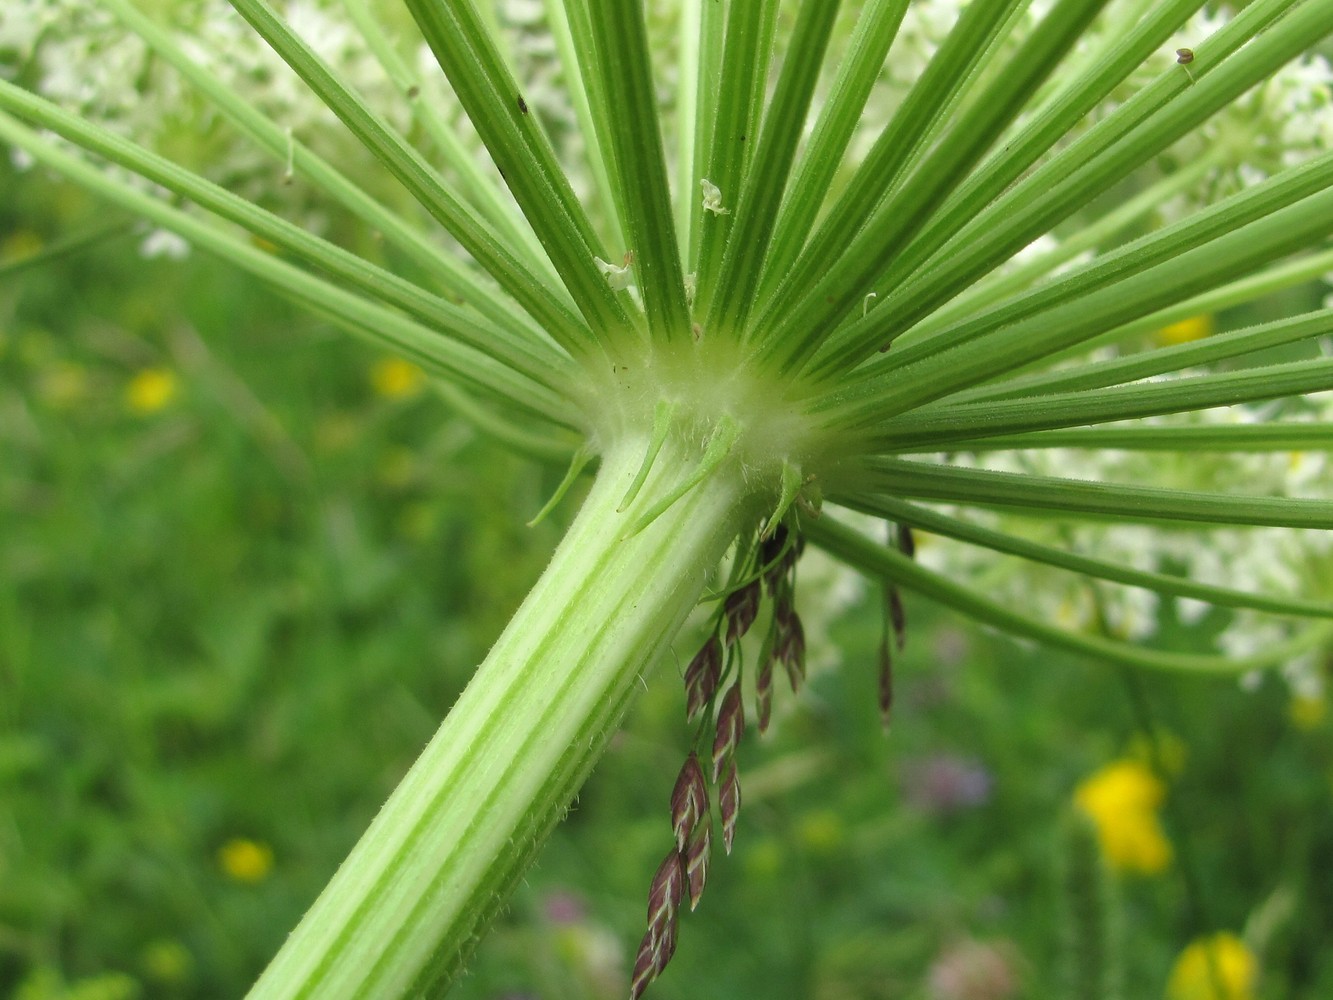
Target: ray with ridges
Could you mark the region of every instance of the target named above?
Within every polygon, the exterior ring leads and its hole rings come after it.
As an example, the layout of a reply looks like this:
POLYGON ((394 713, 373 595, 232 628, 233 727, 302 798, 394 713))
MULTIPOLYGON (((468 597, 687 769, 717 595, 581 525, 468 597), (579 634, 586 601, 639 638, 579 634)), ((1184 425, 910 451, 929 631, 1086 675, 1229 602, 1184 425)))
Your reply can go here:
POLYGON ((326 241, 154 153, 1 79, 0 106, 54 131, 90 151, 98 153, 293 254, 373 298, 401 309, 416 319, 557 391, 568 384, 570 363, 549 344, 534 337, 517 336, 476 317, 405 280, 326 241))
POLYGON ((1053 72, 1075 41, 1108 0, 1061 0, 1022 44, 1007 72, 992 82, 984 99, 968 106, 904 182, 872 213, 860 232, 823 263, 821 276, 809 286, 790 283, 761 322, 759 362, 786 374, 798 371, 834 325, 871 289, 873 281, 964 178, 1004 129, 1016 118, 1041 83, 1053 72))
MULTIPOLYGON (((1213 335, 1196 340, 1027 376, 1021 376, 947 396, 949 404, 990 401, 1098 388, 1148 378, 1333 334, 1333 309, 1325 309, 1306 314, 1213 335)), ((1151 329, 1160 329, 1164 324, 1155 324, 1151 329)))
MULTIPOLYGON (((867 354, 874 351, 976 280, 1006 260, 1245 92, 1333 29, 1333 5, 1309 4, 1272 25, 1295 0, 1255 0, 1196 50, 1196 59, 1218 64, 1193 85, 1172 68, 975 216, 935 256, 919 255, 912 278, 881 303, 857 338, 867 354)), ((900 265, 917 260, 917 252, 909 246, 900 265)))
POLYGON ((1025 173, 1173 34, 1201 6, 1204 0, 1170 0, 1157 6, 1147 18, 1115 40, 1110 50, 1099 58, 1094 58, 1020 128, 963 182, 913 240, 914 257, 906 253, 876 282, 877 286, 891 289, 901 284, 917 266, 911 261, 920 257, 923 248, 938 248, 1025 173))
MULTIPOLYGON (((981 438, 953 442, 951 450, 965 452, 1049 448, 1112 449, 1146 451, 1266 453, 1277 452, 1333 452, 1333 422, 1301 422, 1271 423, 1265 422, 1210 425, 1081 428, 981 438)), ((929 444, 889 449, 897 453, 936 453, 940 449, 929 444)))
POLYGON ((488 220, 499 228, 511 246, 524 255, 530 265, 554 278, 554 272, 534 233, 513 210, 512 200, 481 170, 475 157, 429 98, 422 94, 419 75, 407 63, 381 28, 380 21, 369 7, 368 0, 340 0, 357 31, 411 109, 412 114, 448 168, 456 172, 469 199, 488 220))
POLYGON ((174 68, 232 124, 281 163, 291 157, 295 173, 331 197, 425 271, 433 281, 480 314, 509 329, 539 331, 540 327, 492 287, 479 282, 468 267, 422 235, 416 228, 388 209, 321 157, 293 138, 238 93, 190 58, 170 33, 137 10, 128 0, 99 0, 125 27, 144 41, 156 56, 174 68))
POLYGON ((610 149, 605 146, 603 119, 607 103, 605 97, 597 91, 598 79, 586 75, 578 54, 590 46, 590 28, 586 23, 586 4, 562 0, 543 0, 547 23, 554 38, 566 85, 585 148, 585 159, 591 172, 602 218, 600 231, 605 259, 616 260, 626 247, 623 211, 619 202, 620 188, 611 182, 609 166, 610 149))
POLYGON ((700 187, 701 180, 708 177, 712 161, 712 147, 718 107, 717 95, 721 92, 721 70, 725 39, 727 5, 713 0, 686 0, 702 4, 699 26, 697 81, 695 91, 692 173, 686 184, 674 195, 689 205, 690 217, 688 252, 686 267, 687 272, 697 273, 702 249, 705 214, 700 187))
POLYGON ((794 261, 809 234, 840 165, 908 7, 908 0, 869 0, 860 14, 826 99, 822 103, 812 135, 802 151, 775 222, 774 230, 756 299, 764 301, 770 297, 777 282, 794 261))
POLYGON ((1181 576, 1136 569, 1078 553, 1063 550, 935 512, 914 504, 888 498, 862 496, 857 503, 860 510, 873 509, 879 515, 921 530, 1084 575, 1174 596, 1192 598, 1223 607, 1245 608, 1276 614, 1333 619, 1333 602, 1321 602, 1253 593, 1201 583, 1181 576))
POLYGON ((1265 264, 1328 236, 1333 230, 1333 191, 1332 187, 1108 287, 1064 303, 992 333, 976 343, 934 353, 882 376, 858 380, 824 401, 831 407, 830 417, 843 427, 853 422, 877 422, 1050 356, 1053 352, 1087 343, 1101 334, 1187 296, 1204 291, 1251 272, 1265 264))
POLYGON ((1070 427, 1225 406, 1333 390, 1333 358, 1297 361, 1229 372, 1198 375, 1150 383, 1081 390, 1002 400, 959 404, 941 403, 908 412, 876 426, 876 434, 890 446, 934 443, 942 451, 953 442, 997 435, 1070 427))
POLYGON ((713 295, 705 323, 705 329, 732 331, 743 341, 746 323, 789 172, 805 123, 841 0, 804 0, 799 10, 789 49, 801 53, 800 59, 790 58, 784 62, 759 136, 752 169, 747 170, 716 282, 726 293, 713 295))
POLYGON ((588 330, 571 308, 562 288, 546 281, 516 257, 507 245, 498 241, 489 226, 445 186, 435 170, 382 117, 374 113, 303 40, 296 36, 264 0, 229 0, 235 8, 337 116, 352 133, 505 290, 567 350, 576 357, 586 355, 594 346, 588 330))
POLYGON ((594 45, 583 55, 596 60, 590 74, 599 77, 598 93, 615 96, 615 111, 605 119, 614 170, 613 183, 618 185, 626 223, 634 274, 643 302, 650 338, 663 343, 691 337, 691 322, 686 300, 655 95, 651 77, 651 66, 643 7, 637 0, 577 0, 587 4, 594 45))
POLYGON ((1098 636, 1068 632, 1022 614, 927 569, 893 549, 873 541, 828 517, 807 528, 808 537, 831 555, 868 574, 892 582, 1000 630, 1085 655, 1099 663, 1112 663, 1151 670, 1206 675, 1221 674, 1238 676, 1246 672, 1282 664, 1307 651, 1317 649, 1333 636, 1333 625, 1322 623, 1314 624, 1292 638, 1266 648, 1262 653, 1238 658, 1156 650, 1098 636))
POLYGON ((875 490, 895 496, 944 501, 963 504, 1061 512, 1072 516, 1093 515, 1132 520, 1157 520, 1333 530, 1333 500, 1260 496, 1247 496, 1066 479, 986 470, 966 469, 898 459, 876 458, 866 460, 867 481, 875 490))
MULTIPOLYGON (((957 347, 1060 304, 1086 298, 1091 293, 1175 259, 1184 253, 1333 185, 1333 154, 1326 154, 1248 188, 1160 230, 1123 245, 1054 280, 937 331, 918 336, 912 329, 892 351, 864 366, 857 377, 866 378, 905 367, 940 352, 957 347)), ((873 315, 835 334, 810 370, 832 375, 853 361, 871 334, 876 321, 873 315)))
POLYGON ((635 325, 596 265, 598 239, 534 116, 526 112, 521 90, 509 72, 473 1, 406 0, 407 6, 478 133, 591 330, 592 339, 604 349, 617 331, 635 325))
POLYGON ((568 401, 471 347, 455 342, 388 309, 305 272, 247 243, 106 175, 103 171, 53 146, 4 112, 0 112, 0 137, 111 202, 184 237, 189 242, 237 266, 360 337, 401 352, 428 369, 557 423, 572 425, 568 401))
POLYGON ((776 256, 760 280, 764 295, 756 314, 761 329, 779 314, 779 306, 813 282, 827 260, 865 223, 868 207, 879 205, 908 163, 913 149, 924 140, 927 129, 946 103, 965 84, 969 72, 983 56, 1013 12, 1020 10, 1025 0, 998 0, 990 3, 975 3, 967 5, 919 78, 854 173, 848 185, 829 210, 806 245, 794 244, 791 261, 776 256))
MULTIPOLYGON (((714 100, 716 108, 704 179, 719 189, 725 213, 705 212, 701 219, 700 244, 697 271, 696 314, 707 314, 713 296, 719 292, 716 281, 731 231, 742 186, 749 148, 757 141, 779 0, 749 0, 728 3, 718 90, 713 94, 700 93, 700 100, 714 100)), ((688 192, 686 197, 699 197, 699 191, 688 192)))

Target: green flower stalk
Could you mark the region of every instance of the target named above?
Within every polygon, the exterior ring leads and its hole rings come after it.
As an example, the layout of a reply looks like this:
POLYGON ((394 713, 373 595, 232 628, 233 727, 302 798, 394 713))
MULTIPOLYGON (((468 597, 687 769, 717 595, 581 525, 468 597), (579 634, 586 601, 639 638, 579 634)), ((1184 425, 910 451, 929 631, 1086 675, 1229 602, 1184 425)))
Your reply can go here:
POLYGON ((704 889, 717 812, 729 851, 741 801, 734 751, 745 729, 739 643, 761 621, 752 716, 769 725, 776 665, 795 690, 804 678, 806 635, 794 601, 794 562, 809 542, 883 583, 892 631, 881 647, 880 708, 892 705, 892 658, 904 639, 901 587, 1004 630, 1133 667, 1213 675, 1290 664, 1332 638, 1327 535, 1333 512, 1324 457, 1333 441, 1333 310, 1318 309, 1178 344, 1144 338, 1167 326, 1314 281, 1333 269, 1333 137, 1326 63, 1304 54, 1333 31, 1333 6, 1321 0, 1255 0, 1227 18, 1196 0, 847 0, 547 0, 540 15, 463 0, 291 5, 289 20, 263 0, 231 0, 249 29, 211 3, 169 28, 126 0, 64 4, 22 0, 0 27, 0 50, 24 53, 0 82, 0 141, 431 372, 452 404, 504 443, 571 466, 564 488, 595 463, 592 489, 551 563, 409 774, 255 987, 253 997, 387 997, 432 994, 451 981, 597 760, 640 680, 649 677, 709 584, 726 598, 685 677, 688 714, 701 728, 670 803, 675 840, 655 878, 631 991, 637 998, 670 960, 680 905, 704 889), (1164 652, 1148 643, 1150 610, 1113 592, 1207 602, 1276 624, 1233 654, 1164 652), (173 117, 143 112, 144 88, 171 72, 180 126, 206 111, 249 139, 246 156, 210 155, 211 175, 163 156, 173 117), (1202 560, 1250 529, 1283 534, 1283 587, 1243 572, 1219 581, 1202 560), (81 37, 120 28, 119 72, 89 91, 68 86, 81 37), (1116 639, 1025 598, 1034 578, 1043 593, 1088 592, 1116 639), (307 210, 322 203, 383 238, 383 257, 348 250, 350 223, 321 229, 307 210), (993 552, 1023 559, 1004 586, 975 585, 993 552), (413 24, 440 73, 422 74, 404 36, 413 24), (889 545, 852 511, 899 526, 889 545), (1306 463, 1295 497, 1283 468, 1306 463), (915 559, 912 528, 934 536, 915 559), (328 112, 346 129, 330 139, 328 112))

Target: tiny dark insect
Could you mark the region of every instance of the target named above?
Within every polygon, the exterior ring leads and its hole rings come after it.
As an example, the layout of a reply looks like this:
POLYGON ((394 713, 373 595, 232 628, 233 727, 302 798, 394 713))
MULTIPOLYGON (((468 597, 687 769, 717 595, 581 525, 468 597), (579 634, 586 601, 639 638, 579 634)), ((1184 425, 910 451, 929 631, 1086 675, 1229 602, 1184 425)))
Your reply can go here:
POLYGON ((1189 64, 1194 61, 1195 55, 1192 49, 1188 48, 1181 48, 1176 50, 1177 60, 1178 64, 1182 66, 1192 85, 1195 81, 1193 74, 1189 68, 1189 64))
POLYGON ((517 105, 520 112, 525 115, 528 114, 529 109, 525 101, 520 94, 517 98, 517 105))

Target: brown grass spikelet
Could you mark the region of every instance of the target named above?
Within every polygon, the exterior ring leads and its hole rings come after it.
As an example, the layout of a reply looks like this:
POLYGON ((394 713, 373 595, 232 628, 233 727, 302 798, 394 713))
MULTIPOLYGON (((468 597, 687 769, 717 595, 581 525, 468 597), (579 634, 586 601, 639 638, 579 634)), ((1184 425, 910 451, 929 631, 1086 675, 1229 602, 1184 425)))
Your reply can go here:
POLYGON ((724 615, 727 625, 727 646, 732 645, 747 633, 757 616, 761 597, 760 581, 756 579, 748 584, 732 592, 727 598, 724 605, 724 615))
POLYGON ((691 661, 686 670, 684 676, 687 698, 687 722, 692 722, 704 709, 715 693, 721 676, 723 652, 721 643, 717 635, 713 633, 691 661))
POLYGON ((741 800, 739 780, 735 760, 728 760, 726 772, 719 786, 718 798, 723 830, 723 839, 725 851, 729 856, 731 852, 741 800))
POLYGON ((744 713, 740 682, 736 682, 728 690, 718 711, 716 733, 712 750, 713 780, 717 782, 725 762, 733 756, 743 734, 744 728, 744 713))
POLYGON ((711 855, 712 827, 712 818, 710 814, 695 826, 684 851, 684 860, 686 871, 691 912, 696 909, 706 882, 711 855))
POLYGON ((706 780, 699 764, 697 754, 692 751, 688 756, 679 774, 671 796, 671 813, 673 829, 678 850, 684 850, 692 832, 702 818, 708 815, 709 809, 706 780))
POLYGON ((677 938, 677 922, 686 879, 684 858, 678 850, 672 849, 664 859, 654 876, 650 887, 648 909, 648 927, 637 954, 631 978, 631 999, 635 1000, 642 996, 648 985, 660 975, 674 954, 677 938))
POLYGON ((760 661, 755 680, 755 698, 758 730, 761 734, 766 733, 771 717, 773 690, 773 670, 775 658, 772 648, 766 650, 760 661))
POLYGON ((896 585, 890 585, 887 592, 888 612, 894 635, 896 648, 899 652, 903 651, 905 643, 906 616, 900 593, 896 585))
POLYGON ((893 668, 892 655, 887 636, 883 636, 879 645, 878 698, 878 704, 885 730, 889 727, 893 698, 893 668))

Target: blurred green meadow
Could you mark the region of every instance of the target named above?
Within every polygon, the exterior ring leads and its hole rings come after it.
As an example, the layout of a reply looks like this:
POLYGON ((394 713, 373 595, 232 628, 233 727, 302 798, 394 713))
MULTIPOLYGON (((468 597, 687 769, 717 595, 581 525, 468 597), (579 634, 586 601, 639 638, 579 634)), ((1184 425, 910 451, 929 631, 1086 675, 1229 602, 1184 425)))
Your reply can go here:
MULTIPOLYGON (((525 528, 564 472, 508 454, 451 412, 412 369, 366 350, 206 257, 143 259, 143 233, 71 188, 0 163, 0 828, 0 994, 24 1000, 241 997, 428 739, 543 564, 577 503, 569 498, 548 522, 525 528), (77 252, 53 253, 72 234, 102 234, 77 252)), ((741 748, 743 806, 733 855, 716 854, 700 910, 684 918, 676 957, 650 997, 985 1000, 1079 996, 1066 974, 1101 946, 1126 998, 1168 996, 1185 1000, 1333 997, 1333 724, 1323 700, 1294 701, 1283 683, 1139 676, 993 636, 907 595, 909 630, 891 731, 882 730, 874 696, 882 597, 873 587, 832 628, 842 667, 818 674, 798 700, 778 694, 780 721, 765 739, 749 735, 741 748), (1078 795, 1113 806, 1100 831, 1109 871, 1079 863, 1078 795), (1236 936, 1201 978, 1181 951, 1218 931, 1236 936), (1107 928, 1094 943, 1079 936, 1101 920, 1107 928)), ((683 644, 646 687, 615 743, 451 997, 557 1000, 625 996, 649 881, 671 838, 666 802, 689 741, 677 672, 694 650, 683 644)), ((1221 616, 1187 627, 1169 616, 1160 640, 1182 650, 1203 644, 1221 616)))

